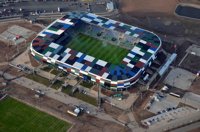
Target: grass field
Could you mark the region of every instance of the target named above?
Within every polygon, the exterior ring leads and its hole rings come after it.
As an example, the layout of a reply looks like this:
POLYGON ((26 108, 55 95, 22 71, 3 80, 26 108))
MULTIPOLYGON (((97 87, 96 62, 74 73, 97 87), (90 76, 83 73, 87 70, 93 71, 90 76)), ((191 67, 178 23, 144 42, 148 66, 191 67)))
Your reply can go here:
POLYGON ((38 75, 34 74, 30 74, 26 76, 27 78, 37 82, 45 85, 45 86, 49 86, 50 85, 50 81, 47 79, 38 75))
POLYGON ((55 82, 51 87, 57 90, 58 89, 61 87, 64 82, 57 80, 55 82))
POLYGON ((83 86, 87 88, 91 88, 94 84, 91 82, 83 81, 79 84, 82 86, 83 86))
POLYGON ((69 44, 68 47, 75 50, 91 56, 95 57, 95 58, 103 60, 117 65, 121 63, 122 59, 129 53, 129 50, 122 48, 118 46, 112 45, 108 43, 105 43, 97 39, 83 34, 80 34, 72 40, 69 44))
POLYGON ((71 124, 56 118, 52 116, 38 110, 27 105, 17 101, 9 97, 1 101, 0 102, 0 132, 27 132, 31 131, 38 132, 66 132, 71 126, 71 124))
POLYGON ((97 106, 97 100, 94 98, 88 95, 81 93, 77 92, 73 94, 72 93, 72 89, 73 87, 69 85, 67 87, 63 88, 62 87, 62 92, 69 95, 69 96, 77 98, 84 101, 85 102, 86 102, 95 106, 97 106))

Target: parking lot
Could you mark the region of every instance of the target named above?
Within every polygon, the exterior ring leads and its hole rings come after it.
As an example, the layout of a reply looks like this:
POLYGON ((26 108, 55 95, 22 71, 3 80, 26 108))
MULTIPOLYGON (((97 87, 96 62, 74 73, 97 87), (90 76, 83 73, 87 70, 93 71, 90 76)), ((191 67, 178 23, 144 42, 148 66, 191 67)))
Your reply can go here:
POLYGON ((149 118, 142 121, 143 124, 146 125, 151 126, 155 124, 157 125, 163 123, 167 123, 177 119, 178 118, 186 116, 196 112, 198 111, 189 107, 185 106, 185 107, 176 108, 171 110, 167 112, 162 113, 155 116, 149 118))
MULTIPOLYGON (((153 113, 158 114, 164 113, 171 110, 176 108, 178 105, 180 101, 180 99, 172 96, 170 95, 165 95, 164 97, 159 99, 158 101, 156 98, 156 100, 152 97, 153 100, 148 110, 149 111, 153 113)), ((155 98, 155 93, 154 96, 155 98)))

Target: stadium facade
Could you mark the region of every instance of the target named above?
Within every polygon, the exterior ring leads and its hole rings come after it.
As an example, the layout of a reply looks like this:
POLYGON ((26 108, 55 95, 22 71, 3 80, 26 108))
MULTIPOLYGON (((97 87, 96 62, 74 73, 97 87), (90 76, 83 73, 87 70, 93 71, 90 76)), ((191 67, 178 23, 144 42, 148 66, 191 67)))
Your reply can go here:
POLYGON ((32 41, 30 49, 33 56, 37 60, 43 63, 51 64, 63 70, 74 74, 84 79, 85 80, 89 80, 98 83, 106 88, 113 90, 122 90, 128 88, 137 82, 139 78, 143 76, 146 68, 150 66, 155 59, 158 52, 161 47, 161 41, 159 37, 155 34, 149 31, 136 27, 120 22, 103 17, 99 16, 95 14, 83 12, 71 12, 61 18, 56 20, 46 28, 38 34, 36 38, 32 41), (97 58, 86 53, 80 52, 68 47, 68 43, 80 32, 96 38, 100 40, 105 39, 105 41, 115 45, 121 48, 125 48, 129 51, 127 55, 121 60, 120 64, 113 64, 104 60, 97 58), (104 37, 100 37, 104 34, 104 37))

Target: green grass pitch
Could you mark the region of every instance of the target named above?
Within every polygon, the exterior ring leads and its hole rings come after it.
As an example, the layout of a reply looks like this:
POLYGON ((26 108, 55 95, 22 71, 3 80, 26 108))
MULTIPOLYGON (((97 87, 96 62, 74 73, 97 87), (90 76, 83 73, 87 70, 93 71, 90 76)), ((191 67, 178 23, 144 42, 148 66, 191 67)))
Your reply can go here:
POLYGON ((40 111, 34 108, 20 102, 16 100, 9 97, 7 97, 7 98, 1 101, 0 102, 0 132, 28 132, 32 131, 37 132, 66 132, 71 126, 71 124, 56 118, 50 115, 40 111))
POLYGON ((95 58, 103 60, 117 65, 121 63, 122 59, 129 53, 129 50, 122 48, 118 46, 112 45, 108 43, 105 43, 97 39, 83 34, 80 34, 72 40, 69 44, 68 47, 79 52, 81 52, 88 55, 95 57, 95 58))

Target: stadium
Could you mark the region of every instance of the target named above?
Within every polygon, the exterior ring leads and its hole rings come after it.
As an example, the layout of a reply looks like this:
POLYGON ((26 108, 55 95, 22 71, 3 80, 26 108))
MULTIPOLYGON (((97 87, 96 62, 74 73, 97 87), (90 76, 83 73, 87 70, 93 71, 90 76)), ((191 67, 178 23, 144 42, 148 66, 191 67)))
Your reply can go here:
POLYGON ((72 73, 86 80, 95 82, 108 89, 115 90, 123 90, 128 88, 137 82, 140 78, 144 77, 145 69, 150 66, 155 59, 158 52, 161 47, 161 40, 157 35, 149 31, 136 27, 91 13, 81 12, 70 12, 63 17, 56 20, 46 28, 38 34, 31 44, 30 50, 35 59, 43 63, 47 63, 55 66, 60 69, 70 73, 72 73))

